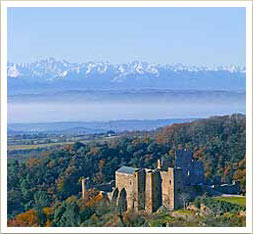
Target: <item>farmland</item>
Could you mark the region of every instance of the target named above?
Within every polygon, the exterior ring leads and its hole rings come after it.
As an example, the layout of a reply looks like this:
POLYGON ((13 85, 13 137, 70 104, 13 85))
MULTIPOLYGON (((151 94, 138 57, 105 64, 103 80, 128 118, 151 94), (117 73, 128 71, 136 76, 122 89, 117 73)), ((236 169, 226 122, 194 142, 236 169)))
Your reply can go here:
POLYGON ((52 134, 44 134, 39 133, 35 134, 28 134, 12 135, 8 136, 8 158, 14 158, 20 161, 23 161, 29 158, 33 157, 38 158, 42 156, 44 152, 58 148, 65 145, 72 145, 76 142, 86 143, 93 142, 98 142, 102 143, 107 141, 113 138, 117 137, 117 135, 107 134, 108 133, 100 134, 89 134, 85 135, 71 134, 66 135, 60 134, 62 135, 52 134))
POLYGON ((220 197, 222 196, 218 197, 215 199, 222 201, 228 202, 234 204, 240 205, 246 207, 246 197, 244 196, 228 196, 224 197, 226 196, 220 197))

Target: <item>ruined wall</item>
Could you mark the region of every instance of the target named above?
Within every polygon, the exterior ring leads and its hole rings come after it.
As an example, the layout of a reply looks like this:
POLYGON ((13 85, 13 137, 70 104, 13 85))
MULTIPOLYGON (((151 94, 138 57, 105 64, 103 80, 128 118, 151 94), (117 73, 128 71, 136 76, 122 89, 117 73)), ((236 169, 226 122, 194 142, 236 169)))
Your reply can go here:
POLYGON ((162 182, 162 204, 167 208, 171 210, 177 209, 181 207, 182 203, 180 198, 180 194, 183 193, 184 189, 183 180, 182 169, 172 168, 168 168, 168 171, 165 171, 161 172, 162 182))
POLYGON ((183 173, 182 169, 175 168, 174 171, 174 209, 178 209, 182 207, 183 203, 182 204, 181 194, 185 192, 184 190, 183 179, 183 173))
POLYGON ((203 162, 198 161, 194 161, 193 163, 193 167, 194 177, 192 181, 192 184, 197 184, 204 183, 204 169, 203 162))
POLYGON ((168 198, 166 198, 165 202, 167 203, 166 207, 171 210, 174 210, 175 205, 174 202, 175 197, 174 190, 174 168, 168 168, 168 171, 165 173, 168 175, 165 175, 165 180, 163 188, 165 190, 167 190, 168 198), (169 186, 166 184, 169 183, 169 186))
POLYGON ((213 186, 213 188, 214 190, 224 194, 240 194, 241 190, 240 182, 238 181, 232 184, 225 184, 213 186))
POLYGON ((153 211, 152 194, 152 175, 151 171, 147 171, 146 174, 146 194, 145 192, 146 197, 145 204, 145 208, 147 212, 152 213, 153 211))
POLYGON ((176 150, 176 158, 175 167, 178 168, 178 167, 182 168, 183 178, 183 182, 185 186, 192 185, 201 184, 199 183, 204 183, 204 167, 202 162, 198 161, 195 160, 191 151, 187 150, 176 150))
POLYGON ((144 169, 143 169, 134 173, 134 208, 136 211, 145 209, 145 197, 146 187, 146 173, 144 169))
POLYGON ((162 204, 162 198, 161 179, 160 171, 159 170, 155 170, 153 173, 152 182, 153 200, 153 211, 156 211, 162 204))
POLYGON ((193 155, 191 151, 185 150, 176 150, 175 155, 176 158, 175 165, 177 169, 178 167, 182 168, 183 177, 183 181, 184 185, 190 185, 192 180, 193 180, 194 175, 193 161, 193 155))
POLYGON ((162 184, 162 205, 169 209, 171 208, 170 205, 171 200, 170 199, 170 194, 171 188, 170 188, 172 185, 172 180, 171 182, 172 178, 169 175, 168 171, 161 171, 160 174, 161 174, 162 184))
POLYGON ((115 190, 111 196, 111 200, 115 201, 116 193, 120 195, 123 189, 125 190, 126 204, 127 209, 134 209, 137 211, 146 209, 145 210, 151 213, 156 211, 162 205, 171 210, 177 209, 182 207, 183 202, 182 196, 184 192, 184 188, 188 185, 184 185, 185 177, 194 182, 203 180, 202 179, 203 172, 201 163, 195 163, 190 152, 184 151, 179 151, 183 154, 178 155, 177 164, 183 167, 174 167, 176 168, 169 167, 165 172, 161 169, 141 169, 125 167, 122 171, 116 171, 115 177, 116 181, 115 187, 119 190, 115 190), (191 172, 186 175, 186 170, 191 170, 191 172), (196 177, 200 177, 197 180, 196 177))
POLYGON ((119 192, 118 188, 114 188, 112 192, 108 193, 107 192, 108 197, 113 205, 116 206, 117 205, 118 195, 119 197, 119 192))
POLYGON ((146 205, 145 207, 147 212, 151 213, 154 212, 161 206, 162 202, 161 180, 160 170, 150 170, 146 172, 146 205))
POLYGON ((117 171, 115 176, 116 178, 116 188, 118 188, 119 192, 124 188, 125 188, 126 192, 127 205, 127 209, 133 209, 134 207, 134 174, 129 174, 119 173, 117 171))

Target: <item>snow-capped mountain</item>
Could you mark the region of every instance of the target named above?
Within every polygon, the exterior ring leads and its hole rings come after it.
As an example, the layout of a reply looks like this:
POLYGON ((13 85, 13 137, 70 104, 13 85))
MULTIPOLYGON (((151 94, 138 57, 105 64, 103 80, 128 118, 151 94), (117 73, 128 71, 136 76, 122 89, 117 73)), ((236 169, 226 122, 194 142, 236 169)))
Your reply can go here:
POLYGON ((76 63, 70 63, 66 61, 58 61, 53 58, 42 60, 27 64, 8 64, 8 76, 14 78, 20 77, 21 78, 35 78, 45 80, 50 80, 59 79, 63 77, 70 77, 74 79, 80 78, 85 79, 93 74, 99 75, 107 73, 111 73, 112 76, 113 74, 112 81, 114 77, 122 77, 126 75, 137 74, 142 75, 146 74, 150 74, 155 76, 159 76, 159 66, 149 64, 145 62, 135 61, 129 64, 112 65, 107 62, 90 62, 78 64, 76 63))
POLYGON ((160 75, 159 71, 167 70, 169 72, 183 72, 181 71, 190 72, 216 72, 241 73, 245 73, 245 67, 231 65, 229 66, 212 67, 204 66, 199 67, 193 66, 186 66, 181 64, 171 65, 160 65, 150 64, 146 62, 138 61, 134 61, 128 64, 124 64, 114 65, 107 62, 100 62, 74 63, 70 63, 64 60, 62 61, 58 61, 53 58, 41 60, 32 63, 20 64, 16 64, 8 63, 8 76, 15 78, 19 77, 22 78, 40 78, 46 80, 50 80, 57 79, 63 77, 73 76, 73 78, 81 78, 85 79, 92 74, 102 74, 110 72, 115 76, 122 77, 128 75, 145 75, 149 74, 157 77, 160 75))
POLYGON ((32 63, 18 64, 8 63, 8 76, 9 90, 27 88, 38 88, 38 85, 57 88, 62 88, 67 85, 70 88, 121 88, 169 88, 176 89, 180 88, 209 89, 245 89, 245 67, 235 66, 227 66, 213 67, 203 66, 199 67, 195 66, 186 66, 181 64, 171 65, 162 65, 149 63, 140 61, 136 61, 126 64, 111 64, 107 62, 70 63, 64 60, 60 61, 52 58, 37 61, 32 63))

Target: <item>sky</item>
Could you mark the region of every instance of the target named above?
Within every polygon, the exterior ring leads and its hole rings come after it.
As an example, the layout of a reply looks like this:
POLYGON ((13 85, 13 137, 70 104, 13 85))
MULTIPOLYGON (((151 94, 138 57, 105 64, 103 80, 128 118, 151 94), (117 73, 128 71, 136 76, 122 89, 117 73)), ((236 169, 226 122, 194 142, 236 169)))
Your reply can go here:
POLYGON ((24 7, 20 8, 8 8, 8 61, 16 63, 25 63, 34 61, 42 58, 53 57, 60 60, 64 59, 70 62, 105 61, 117 64, 130 62, 134 60, 141 60, 159 64, 167 64, 182 63, 188 65, 212 65, 216 66, 233 64, 245 66, 246 57, 246 13, 244 8, 29 8, 24 7))

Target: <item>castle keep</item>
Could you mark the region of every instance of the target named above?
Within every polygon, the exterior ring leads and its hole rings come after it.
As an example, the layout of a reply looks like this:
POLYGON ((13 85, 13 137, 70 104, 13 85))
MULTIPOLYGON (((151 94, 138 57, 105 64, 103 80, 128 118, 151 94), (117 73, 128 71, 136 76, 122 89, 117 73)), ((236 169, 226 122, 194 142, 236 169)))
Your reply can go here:
POLYGON ((186 186, 189 186, 203 183, 204 179, 204 171, 202 163, 194 160, 191 152, 186 150, 177 150, 175 154, 175 167, 164 167, 166 163, 162 163, 159 159, 157 163, 157 168, 153 169, 140 168, 136 168, 124 166, 120 167, 115 173, 115 188, 110 195, 111 201, 120 206, 123 211, 133 209, 137 211, 144 210, 151 213, 159 209, 162 205, 170 210, 173 210, 182 207, 182 201, 181 196, 184 192, 186 186))

